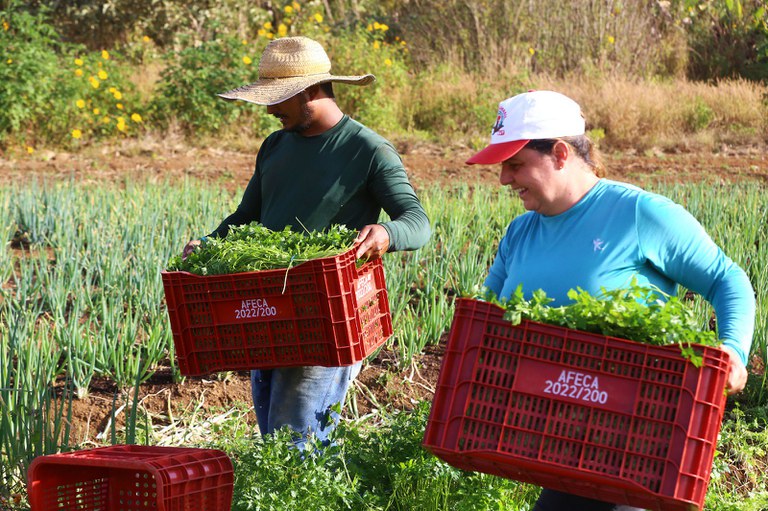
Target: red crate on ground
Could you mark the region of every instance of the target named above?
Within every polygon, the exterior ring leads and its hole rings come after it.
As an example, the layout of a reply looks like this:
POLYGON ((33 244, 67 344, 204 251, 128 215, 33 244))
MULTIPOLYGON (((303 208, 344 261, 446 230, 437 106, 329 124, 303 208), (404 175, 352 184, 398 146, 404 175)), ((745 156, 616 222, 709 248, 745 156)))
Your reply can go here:
POLYGON ((233 466, 227 455, 220 450, 208 449, 121 445, 39 457, 33 460, 28 471, 28 492, 31 511, 230 511, 233 492, 233 466))
POLYGON ((355 248, 338 256, 308 261, 292 268, 212 276, 200 276, 185 272, 161 272, 180 372, 191 377, 226 370, 263 369, 307 365, 332 366, 347 366, 362 360, 385 342, 392 334, 391 318, 381 258, 356 267, 355 248))
POLYGON ((489 303, 459 298, 424 439, 424 446, 438 457, 459 468, 493 474, 583 496, 655 510, 680 511, 703 507, 726 399, 724 391, 729 366, 727 353, 717 348, 696 346, 704 361, 700 368, 683 358, 679 346, 655 346, 527 321, 516 326, 503 319, 503 308, 489 303))

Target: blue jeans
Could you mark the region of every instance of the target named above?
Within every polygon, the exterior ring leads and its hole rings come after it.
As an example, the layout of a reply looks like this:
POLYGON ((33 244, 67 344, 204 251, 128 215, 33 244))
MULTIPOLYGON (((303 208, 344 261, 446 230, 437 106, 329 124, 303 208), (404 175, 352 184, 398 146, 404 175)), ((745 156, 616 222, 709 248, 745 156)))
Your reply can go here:
POLYGON ((332 412, 330 408, 337 403, 344 404, 346 393, 351 382, 360 372, 362 361, 351 366, 335 367, 308 366, 251 371, 252 395, 260 432, 264 434, 271 434, 286 425, 301 435, 301 439, 296 443, 302 449, 310 434, 314 434, 321 442, 325 441, 339 419, 338 413, 332 412))
POLYGON ((543 489, 532 511, 643 511, 643 509, 626 506, 622 506, 553 490, 547 489, 543 489))

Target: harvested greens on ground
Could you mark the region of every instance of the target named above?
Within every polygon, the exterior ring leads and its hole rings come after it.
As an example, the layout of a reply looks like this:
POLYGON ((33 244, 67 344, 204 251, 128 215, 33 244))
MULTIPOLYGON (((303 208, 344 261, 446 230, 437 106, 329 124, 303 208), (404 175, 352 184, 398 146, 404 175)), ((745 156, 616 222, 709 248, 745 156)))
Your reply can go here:
POLYGON ((601 288, 601 292, 595 296, 580 288, 570 290, 568 296, 573 303, 557 307, 548 306, 553 300, 541 289, 534 291, 530 300, 526 300, 521 285, 509 299, 500 300, 488 290, 474 297, 497 304, 506 310, 503 318, 517 325, 523 319, 655 345, 680 344, 684 356, 696 363, 697 359, 689 345, 694 344, 718 347, 721 343, 715 332, 701 329, 702 325, 692 308, 675 296, 667 295, 657 288, 638 285, 634 280, 628 288, 611 290, 601 288))
POLYGON ((168 265, 168 271, 184 271, 199 275, 214 275, 289 268, 310 260, 336 256, 345 252, 352 248, 358 232, 337 224, 322 232, 316 231, 299 233, 291 231, 288 227, 281 231, 273 231, 256 222, 239 226, 231 226, 226 238, 205 238, 197 248, 184 260, 178 255, 171 258, 168 265))

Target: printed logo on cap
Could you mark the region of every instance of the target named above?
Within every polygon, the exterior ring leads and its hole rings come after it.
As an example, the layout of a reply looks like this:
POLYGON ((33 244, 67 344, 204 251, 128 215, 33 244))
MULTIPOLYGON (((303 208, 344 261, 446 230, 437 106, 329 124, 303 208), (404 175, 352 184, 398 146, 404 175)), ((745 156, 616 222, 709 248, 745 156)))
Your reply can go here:
POLYGON ((505 134, 503 129, 505 120, 507 115, 505 110, 503 108, 499 108, 497 115, 496 121, 492 129, 492 135, 498 134, 502 136, 505 134))

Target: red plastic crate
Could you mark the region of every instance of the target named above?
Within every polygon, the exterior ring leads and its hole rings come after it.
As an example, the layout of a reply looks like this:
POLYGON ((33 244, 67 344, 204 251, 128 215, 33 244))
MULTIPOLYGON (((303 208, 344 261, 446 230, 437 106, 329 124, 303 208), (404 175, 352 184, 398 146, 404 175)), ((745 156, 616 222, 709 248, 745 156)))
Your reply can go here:
POLYGON ((355 248, 338 256, 308 261, 292 268, 212 276, 200 276, 185 272, 161 272, 180 372, 190 377, 224 370, 263 369, 306 365, 333 366, 347 366, 362 360, 385 342, 392 334, 391 318, 381 258, 356 267, 355 248))
POLYGON ((233 466, 227 455, 221 451, 213 449, 181 448, 121 445, 39 457, 33 460, 28 471, 28 492, 31 511, 230 511, 233 492, 233 466))
POLYGON ((438 457, 459 468, 493 474, 591 498, 655 510, 680 511, 703 507, 726 399, 724 390, 729 367, 727 354, 718 348, 695 346, 704 359, 700 369, 682 357, 679 346, 655 346, 527 321, 516 326, 503 319, 503 309, 490 303, 459 298, 424 439, 424 446, 438 457))

